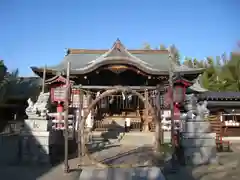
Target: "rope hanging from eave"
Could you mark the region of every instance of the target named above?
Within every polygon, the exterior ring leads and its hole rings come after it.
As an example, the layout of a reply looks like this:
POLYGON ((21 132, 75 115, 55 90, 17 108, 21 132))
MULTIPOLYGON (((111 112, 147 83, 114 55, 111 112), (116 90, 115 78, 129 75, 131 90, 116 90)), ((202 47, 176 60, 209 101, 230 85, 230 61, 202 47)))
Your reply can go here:
MULTIPOLYGON (((79 90, 85 94, 88 94, 97 96, 98 95, 100 91, 95 92, 95 91, 88 90, 80 88, 73 88, 79 90)), ((144 94, 144 90, 138 90, 140 91, 136 91, 142 94, 144 94)), ((148 92, 151 94, 155 92, 155 90, 149 90, 148 92)), ((104 89, 103 91, 105 91, 104 89)))

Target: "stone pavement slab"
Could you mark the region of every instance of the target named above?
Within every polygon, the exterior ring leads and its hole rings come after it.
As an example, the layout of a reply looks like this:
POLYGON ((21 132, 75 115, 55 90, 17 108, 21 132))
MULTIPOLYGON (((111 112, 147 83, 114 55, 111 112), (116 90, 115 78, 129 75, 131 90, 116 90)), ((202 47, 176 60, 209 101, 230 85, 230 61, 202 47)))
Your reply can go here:
POLYGON ((60 164, 53 167, 49 165, 41 165, 43 166, 37 165, 25 165, 21 164, 17 165, 1 165, 0 168, 0 180, 74 180, 78 179, 79 176, 81 172, 81 170, 76 170, 78 159, 73 159, 69 161, 69 165, 71 170, 71 172, 67 174, 64 173, 63 168, 63 163, 60 164))
POLYGON ((93 167, 83 168, 82 172, 79 177, 79 180, 126 180, 165 180, 165 179, 159 167, 147 167, 127 168, 111 168, 97 169, 93 167))

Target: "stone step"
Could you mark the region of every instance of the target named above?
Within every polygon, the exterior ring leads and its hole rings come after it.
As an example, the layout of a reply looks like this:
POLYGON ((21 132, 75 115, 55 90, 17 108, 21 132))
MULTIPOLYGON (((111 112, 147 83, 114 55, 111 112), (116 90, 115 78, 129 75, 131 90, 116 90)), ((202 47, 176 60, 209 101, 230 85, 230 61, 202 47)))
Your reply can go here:
POLYGON ((128 132, 130 133, 125 133, 125 135, 124 135, 122 140, 119 142, 123 145, 141 146, 145 146, 145 145, 149 146, 150 144, 150 146, 154 144, 154 142, 155 138, 154 133, 150 132, 145 133, 143 132, 128 132))
POLYGON ((165 178, 160 169, 161 168, 155 167, 148 167, 128 168, 107 168, 97 169, 93 167, 89 167, 83 169, 79 177, 79 180, 94 180, 92 179, 99 180, 105 180, 109 179, 120 180, 131 180, 135 179, 150 180, 165 180, 165 178))

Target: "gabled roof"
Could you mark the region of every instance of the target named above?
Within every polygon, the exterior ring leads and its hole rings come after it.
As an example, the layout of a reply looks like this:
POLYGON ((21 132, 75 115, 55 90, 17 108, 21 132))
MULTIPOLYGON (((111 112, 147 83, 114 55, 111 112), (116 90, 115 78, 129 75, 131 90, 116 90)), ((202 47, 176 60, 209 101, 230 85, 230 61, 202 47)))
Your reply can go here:
POLYGON ((194 92, 200 92, 198 93, 208 92, 208 90, 203 87, 201 81, 201 75, 199 75, 195 81, 192 85, 193 86, 188 87, 188 89, 194 92))
MULTIPOLYGON (((58 71, 66 71, 67 62, 71 62, 71 69, 70 74, 84 74, 92 71, 104 65, 115 64, 125 64, 134 66, 143 71, 149 74, 156 75, 167 75, 169 71, 170 67, 169 54, 167 50, 127 50, 118 38, 110 50, 95 50, 73 49, 68 49, 67 54, 62 62, 56 66, 48 67, 46 72, 50 72, 55 73, 58 71)), ((174 65, 175 72, 180 72, 186 74, 197 74, 203 72, 204 69, 189 68, 185 66, 180 66, 174 65)), ((35 73, 43 71, 43 68, 31 67, 35 73)))
MULTIPOLYGON (((60 75, 57 75, 49 79, 45 80, 45 84, 51 84, 60 82, 66 84, 67 83, 67 79, 64 77, 60 75)), ((74 82, 75 81, 71 81, 70 79, 70 84, 73 84, 74 82)))

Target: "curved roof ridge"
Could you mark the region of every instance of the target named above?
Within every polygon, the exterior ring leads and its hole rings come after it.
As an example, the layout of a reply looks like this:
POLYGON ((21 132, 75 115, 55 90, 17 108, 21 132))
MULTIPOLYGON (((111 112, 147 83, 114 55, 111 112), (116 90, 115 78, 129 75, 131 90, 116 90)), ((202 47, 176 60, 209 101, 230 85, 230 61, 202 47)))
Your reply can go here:
MULTIPOLYGON (((106 52, 100 56, 96 58, 97 59, 91 61, 87 63, 85 67, 81 68, 77 68, 76 70, 85 69, 92 65, 94 65, 100 63, 105 60, 107 60, 107 56, 110 55, 111 52, 116 49, 123 50, 130 58, 127 59, 130 61, 131 61, 131 58, 135 61, 145 65, 146 66, 152 67, 152 65, 131 54, 125 47, 118 38, 113 45, 111 49, 110 49, 106 52)), ((124 59, 126 59, 125 57, 124 59)))

